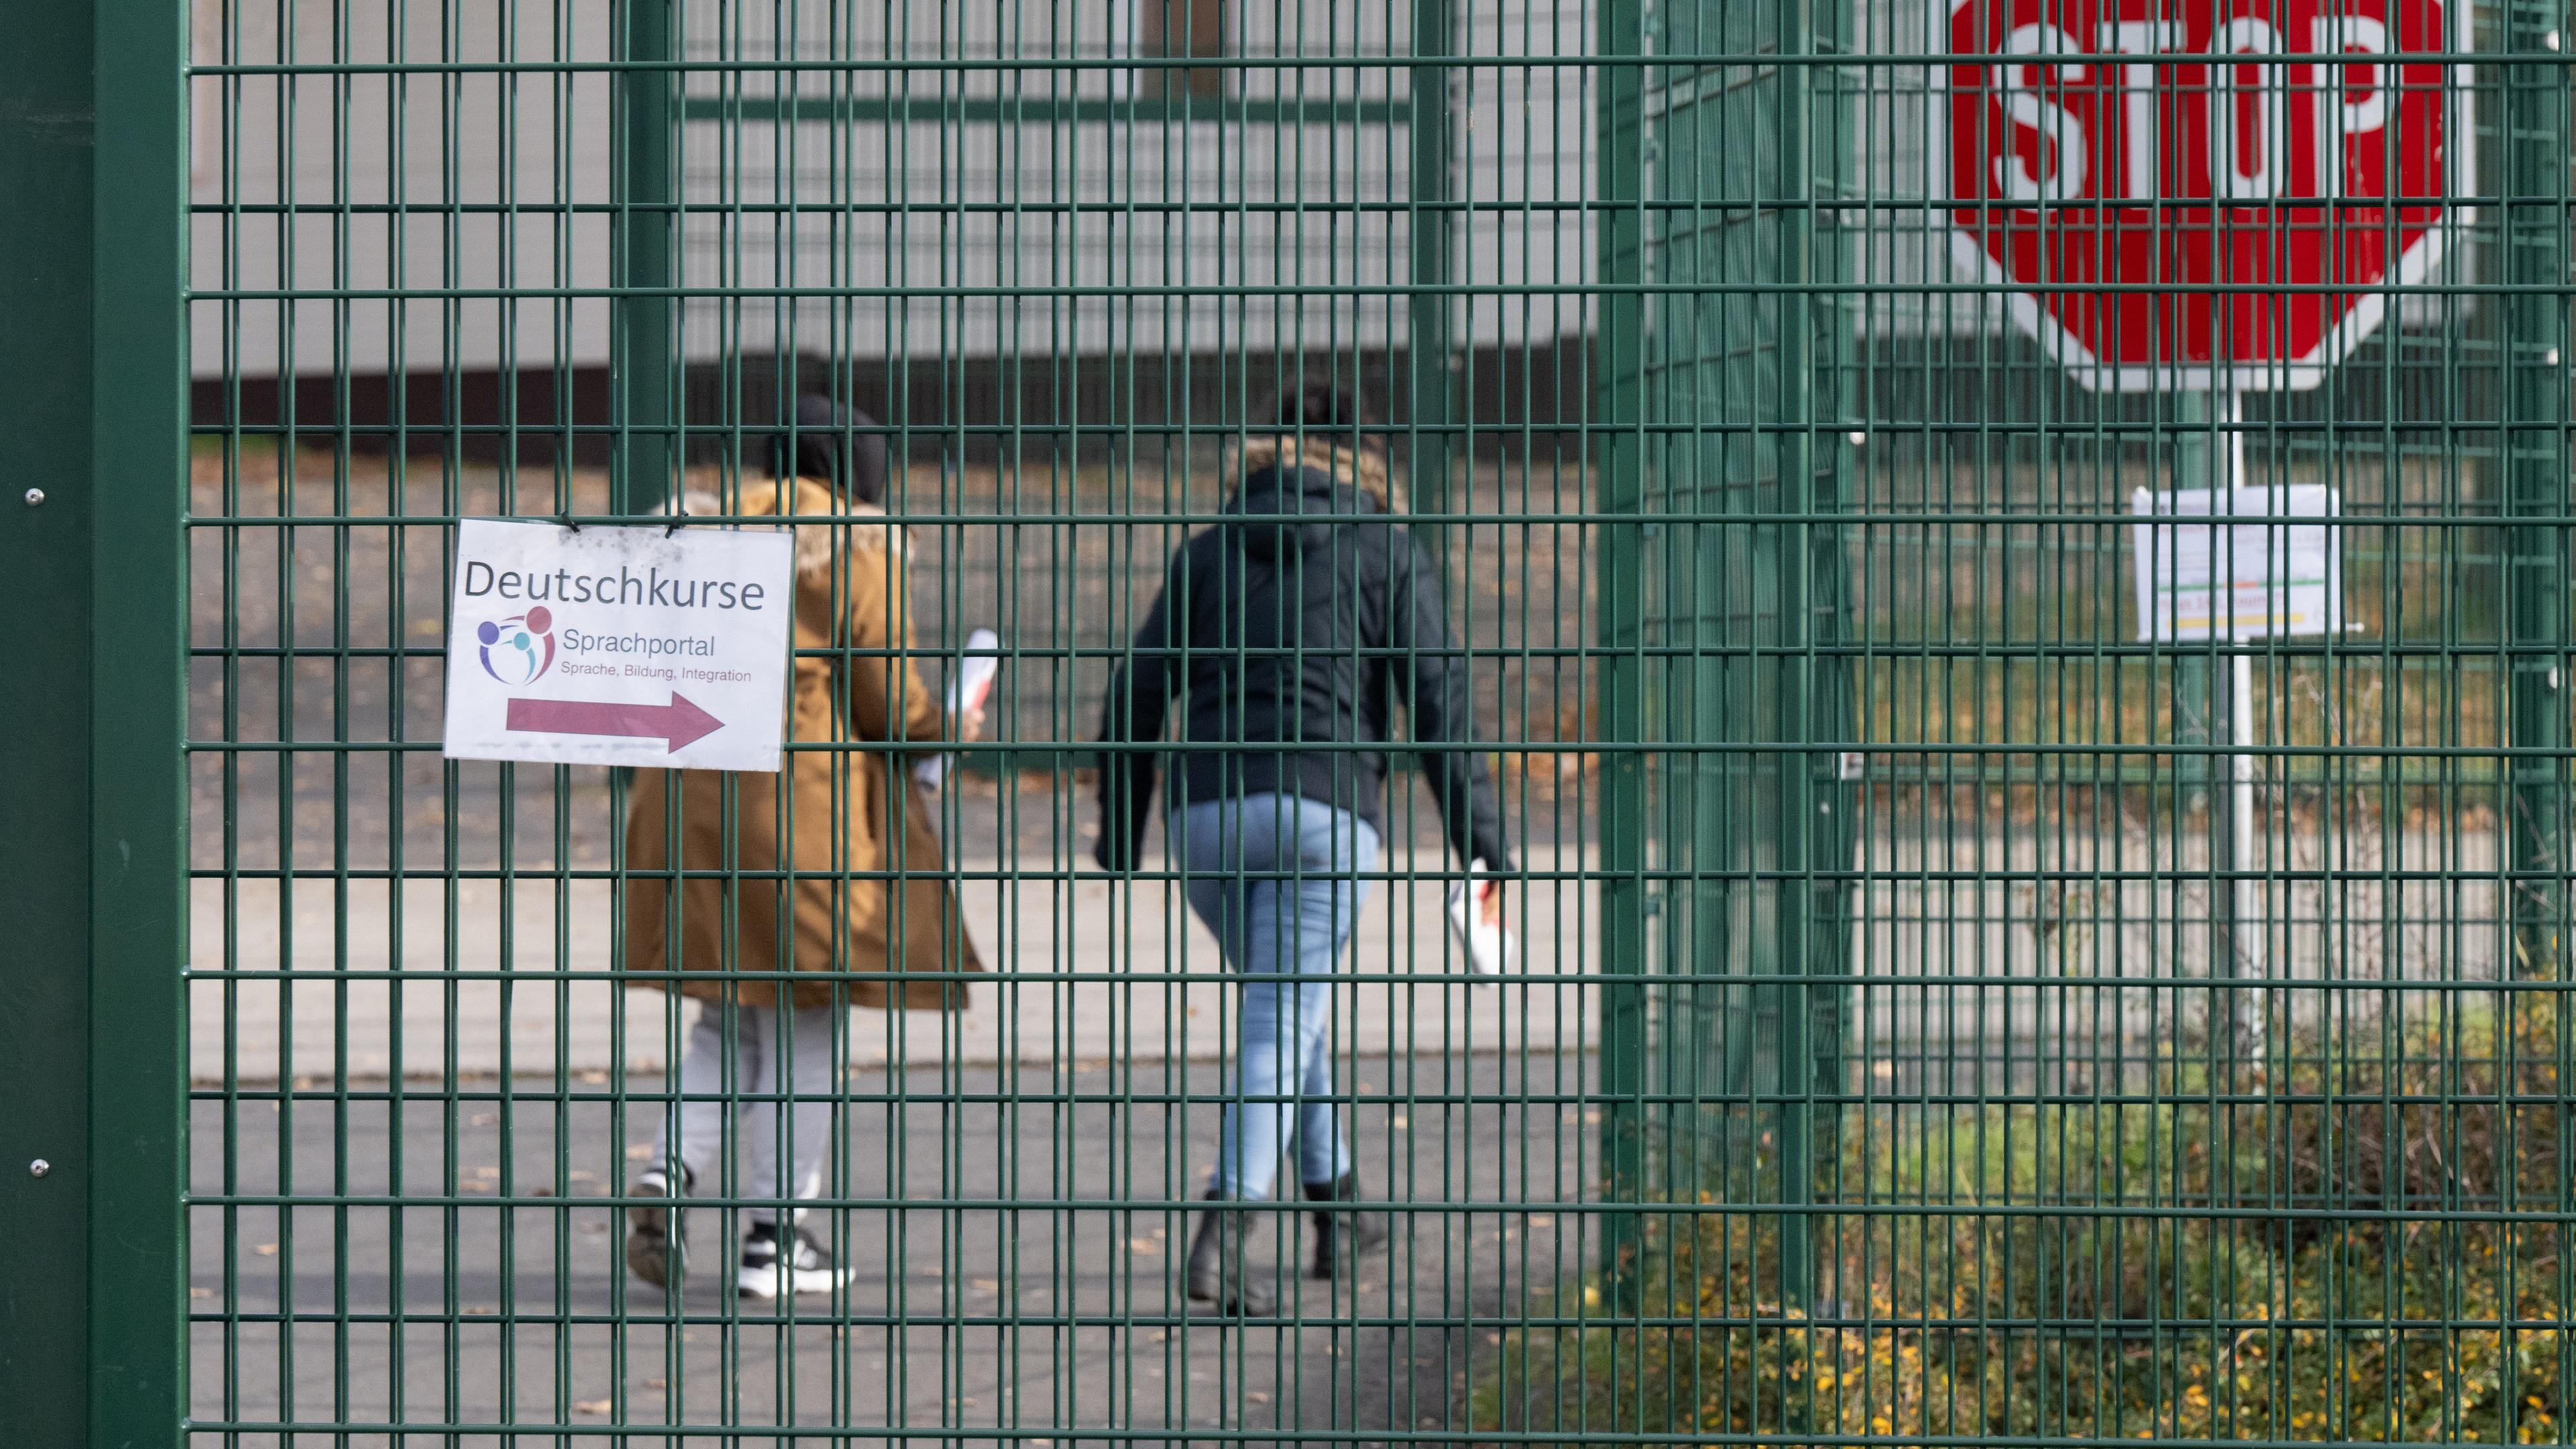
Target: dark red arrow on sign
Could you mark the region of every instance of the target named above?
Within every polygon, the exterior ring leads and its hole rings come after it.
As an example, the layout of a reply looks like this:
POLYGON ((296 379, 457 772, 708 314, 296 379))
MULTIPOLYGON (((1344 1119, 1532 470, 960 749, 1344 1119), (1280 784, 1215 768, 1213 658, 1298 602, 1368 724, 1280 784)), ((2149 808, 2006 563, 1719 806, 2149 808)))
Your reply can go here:
POLYGON ((506 726, 511 731, 666 739, 666 749, 674 752, 723 727, 723 723, 674 691, 668 705, 513 698, 508 703, 506 726))

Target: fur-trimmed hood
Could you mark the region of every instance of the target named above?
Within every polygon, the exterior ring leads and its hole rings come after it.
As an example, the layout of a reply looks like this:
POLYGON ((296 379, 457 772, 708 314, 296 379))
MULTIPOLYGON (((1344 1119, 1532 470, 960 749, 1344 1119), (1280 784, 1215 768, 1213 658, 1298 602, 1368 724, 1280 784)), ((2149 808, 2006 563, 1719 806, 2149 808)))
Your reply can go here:
POLYGON ((1376 497, 1317 466, 1272 466, 1249 471, 1225 510, 1225 526, 1248 557, 1273 559, 1328 547, 1337 534, 1359 518, 1384 515, 1384 508, 1376 497))
POLYGON ((1376 502, 1380 508, 1393 513, 1398 507, 1387 462, 1378 453, 1310 433, 1302 439, 1292 435, 1263 436, 1247 439, 1237 447, 1229 474, 1239 482, 1267 470, 1311 469, 1326 473, 1338 483, 1354 488, 1376 502))
MULTIPOLYGON (((783 480, 744 480, 734 507, 728 508, 716 492, 691 488, 664 505, 663 515, 701 519, 721 517, 773 518, 782 513, 803 516, 837 516, 842 522, 800 522, 793 524, 795 569, 800 579, 819 584, 829 581, 833 560, 833 534, 839 532, 845 550, 893 548, 899 561, 908 554, 908 532, 876 506, 839 497, 827 484, 800 477, 791 486, 783 480)), ((745 527, 778 527, 746 523, 745 527)))

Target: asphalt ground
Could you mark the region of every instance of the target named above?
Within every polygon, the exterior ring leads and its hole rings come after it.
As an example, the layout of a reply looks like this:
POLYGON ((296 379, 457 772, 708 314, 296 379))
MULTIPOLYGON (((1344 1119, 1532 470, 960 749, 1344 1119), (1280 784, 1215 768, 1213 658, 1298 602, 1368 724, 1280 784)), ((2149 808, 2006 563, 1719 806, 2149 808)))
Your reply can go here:
MULTIPOLYGON (((1193 1202, 1215 1153, 1222 1077, 1212 1065, 938 1069, 854 1075, 838 1105, 840 1153, 810 1224, 855 1271, 842 1292, 770 1305, 736 1297, 722 1266, 737 1214, 705 1205, 689 1214, 693 1265, 673 1298, 626 1275, 618 1194, 650 1142, 657 1077, 555 1093, 524 1084, 410 1094, 384 1084, 196 1103, 190 1219, 194 1417, 228 1444, 1123 1444, 1372 1442, 1389 1429, 1441 1438, 1494 1358, 1518 1285, 1567 1282, 1598 1250, 1579 1202, 1598 1174, 1596 1116, 1587 1121, 1588 1057, 1529 1053, 1357 1059, 1340 1076, 1357 1161, 1371 1194, 1396 1201, 1394 1242, 1346 1284, 1286 1275, 1276 1318, 1233 1322, 1193 1312, 1178 1284, 1193 1202), (352 1434, 289 1436, 297 1423, 352 1425, 352 1434)), ((1304 1241, 1270 1233, 1269 1250, 1295 1265, 1304 1241)))

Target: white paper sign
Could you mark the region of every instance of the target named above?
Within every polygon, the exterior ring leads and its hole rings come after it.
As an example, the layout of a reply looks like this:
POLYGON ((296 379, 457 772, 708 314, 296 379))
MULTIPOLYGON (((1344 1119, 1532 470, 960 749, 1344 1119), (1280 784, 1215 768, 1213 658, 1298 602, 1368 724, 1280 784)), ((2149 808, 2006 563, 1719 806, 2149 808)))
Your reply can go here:
POLYGON ((2324 484, 2268 489, 2135 491, 2133 537, 2139 639, 2150 641, 2231 640, 2338 632, 2341 628, 2338 495, 2324 484))
POLYGON ((445 754, 451 758, 776 772, 781 769, 792 601, 792 538, 785 530, 590 526, 575 530, 549 523, 471 520, 460 523, 449 622, 445 754))

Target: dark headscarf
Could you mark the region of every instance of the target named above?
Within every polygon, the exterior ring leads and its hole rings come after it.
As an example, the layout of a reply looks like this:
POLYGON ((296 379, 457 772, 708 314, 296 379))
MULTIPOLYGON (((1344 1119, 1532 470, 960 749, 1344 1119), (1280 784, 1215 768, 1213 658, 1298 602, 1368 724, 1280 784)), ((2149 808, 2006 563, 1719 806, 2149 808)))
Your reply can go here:
POLYGON ((829 482, 845 499, 881 507, 885 503, 889 473, 888 448, 880 423, 865 413, 814 393, 798 398, 794 430, 773 435, 770 446, 770 467, 773 478, 806 477, 829 482))

